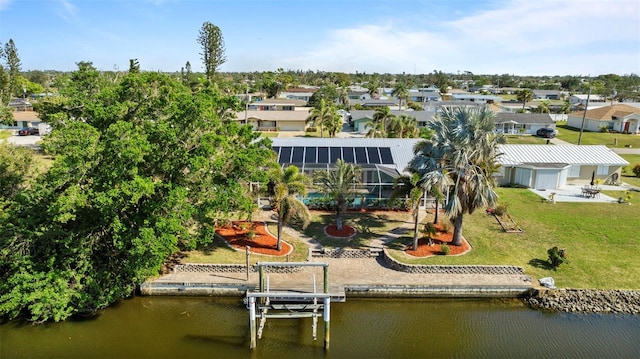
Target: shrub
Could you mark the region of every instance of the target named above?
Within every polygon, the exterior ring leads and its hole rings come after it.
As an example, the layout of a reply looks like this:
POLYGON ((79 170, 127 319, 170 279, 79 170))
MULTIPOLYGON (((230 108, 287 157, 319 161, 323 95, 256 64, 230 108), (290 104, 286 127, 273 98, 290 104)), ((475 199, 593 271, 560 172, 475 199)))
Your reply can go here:
POLYGON ((640 177, 640 163, 636 164, 632 169, 632 172, 637 176, 635 177, 640 177))
POLYGON ((496 207, 493 211, 494 214, 498 216, 502 216, 507 214, 508 212, 508 205, 504 204, 506 205, 500 205, 496 207))
POLYGON ((428 223, 424 224, 423 228, 421 232, 426 236, 430 238, 433 236, 435 236, 437 233, 436 227, 431 223, 429 221, 428 223))
POLYGON ((317 132, 317 128, 315 127, 309 127, 305 129, 305 132, 317 132))
POLYGON ((442 230, 446 233, 451 233, 453 230, 453 226, 451 222, 447 219, 447 220, 442 221, 441 227, 442 225, 442 230))
POLYGON ((560 249, 556 246, 553 247, 547 250, 549 262, 554 270, 561 264, 566 261, 566 256, 565 249, 560 249))
POLYGON ((440 250, 443 255, 445 255, 449 254, 450 250, 450 248, 446 243, 442 243, 440 247, 440 250))

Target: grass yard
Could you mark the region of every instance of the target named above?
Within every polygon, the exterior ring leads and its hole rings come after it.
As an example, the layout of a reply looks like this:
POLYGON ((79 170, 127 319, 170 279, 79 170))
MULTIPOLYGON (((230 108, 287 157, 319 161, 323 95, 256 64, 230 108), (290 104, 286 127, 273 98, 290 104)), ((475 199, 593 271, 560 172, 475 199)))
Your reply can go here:
MULTIPOLYGON (((636 135, 616 133, 610 133, 592 132, 584 131, 582 135, 581 144, 586 145, 605 145, 611 148, 621 148, 630 146, 633 148, 640 148, 640 136, 636 135), (617 140, 617 144, 615 144, 616 138, 617 140)), ((557 138, 573 144, 577 144, 580 132, 579 129, 568 127, 565 122, 558 122, 556 126, 558 130, 557 138)))
POLYGON ((264 131, 260 131, 260 135, 263 137, 271 138, 278 137, 279 133, 279 132, 264 131))
POLYGON ((541 137, 530 135, 505 135, 506 143, 509 144, 546 144, 547 139, 541 137))
POLYGON ((621 181, 634 186, 640 187, 640 177, 636 177, 632 170, 632 169, 636 164, 640 164, 640 154, 621 154, 619 155, 631 164, 623 168, 622 175, 620 179, 621 181))
MULTIPOLYGON (((540 201, 540 197, 525 189, 499 188, 500 202, 508 205, 508 211, 525 233, 504 233, 494 217, 480 210, 472 215, 465 215, 463 234, 473 247, 470 253, 458 257, 441 256, 419 259, 411 258, 398 250, 391 250, 393 257, 406 263, 419 264, 497 264, 522 266, 528 274, 536 278, 552 276, 559 287, 579 288, 640 289, 640 243, 638 239, 640 226, 640 204, 626 205, 603 203, 559 203, 553 204, 540 201), (546 250, 554 246, 566 249, 568 260, 555 271, 548 267, 546 250)), ((409 234, 398 240, 407 245, 412 239, 409 234)))

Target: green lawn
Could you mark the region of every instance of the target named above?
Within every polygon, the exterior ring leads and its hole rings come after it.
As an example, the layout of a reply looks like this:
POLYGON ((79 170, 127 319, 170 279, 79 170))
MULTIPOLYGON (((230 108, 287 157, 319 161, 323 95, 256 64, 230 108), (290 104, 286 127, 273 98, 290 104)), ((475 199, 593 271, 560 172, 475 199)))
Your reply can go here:
POLYGON ((636 175, 632 172, 632 168, 637 164, 640 164, 640 154, 621 154, 620 156, 626 160, 631 164, 623 168, 622 176, 620 180, 628 184, 638 187, 640 187, 640 178, 635 176, 636 175))
POLYGON ((264 131, 260 131, 260 135, 263 137, 270 137, 268 138, 278 137, 279 133, 279 132, 264 131))
MULTIPOLYGON (((615 133, 607 133, 583 131, 581 142, 584 145, 605 145, 611 148, 617 147, 619 148, 631 146, 633 148, 640 148, 640 136, 636 135, 615 133)), ((568 127, 565 122, 558 122, 556 126, 558 130, 557 138, 573 144, 577 144, 580 132, 579 129, 568 127)))
MULTIPOLYGON (((411 258, 397 250, 391 250, 393 257, 405 263, 420 264, 497 264, 522 266, 528 274, 536 278, 552 276, 560 287, 587 288, 617 288, 640 289, 640 242, 638 236, 640 225, 640 204, 638 197, 632 205, 604 203, 559 203, 553 204, 541 201, 540 197, 525 189, 500 188, 498 191, 502 204, 507 204, 511 215, 525 233, 504 233, 494 217, 480 210, 472 215, 465 215, 463 234, 473 248, 470 253, 460 256, 441 256, 419 259, 411 258), (568 263, 564 263, 555 271, 548 268, 546 250, 554 246, 567 249, 568 263)), ((398 240, 403 244, 409 244, 412 238, 408 235, 398 240)))
POLYGON ((542 138, 537 136, 527 135, 505 135, 506 143, 509 144, 546 144, 547 139, 542 138))

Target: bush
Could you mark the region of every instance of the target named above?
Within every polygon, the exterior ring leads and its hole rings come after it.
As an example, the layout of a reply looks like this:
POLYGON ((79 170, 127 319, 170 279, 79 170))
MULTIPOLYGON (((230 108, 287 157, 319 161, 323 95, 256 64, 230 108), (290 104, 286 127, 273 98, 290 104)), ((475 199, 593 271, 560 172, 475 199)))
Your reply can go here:
POLYGON ((305 132, 317 132, 317 128, 315 127, 309 127, 305 129, 305 132))
POLYGON ((430 238, 433 236, 435 236, 437 233, 436 227, 431 223, 429 221, 428 223, 424 224, 423 228, 421 232, 426 236, 430 238))
POLYGON ((446 243, 442 243, 440 247, 440 250, 443 255, 445 255, 449 254, 450 250, 450 248, 446 243))
POLYGON ((565 249, 560 249, 556 246, 553 247, 547 250, 549 262, 554 270, 561 264, 566 261, 566 256, 565 249))
POLYGON ((498 216, 502 216, 507 214, 508 212, 508 205, 504 204, 506 205, 500 205, 496 207, 493 211, 494 214, 498 216))
POLYGON ((640 177, 640 163, 638 164, 637 164, 632 168, 632 172, 637 176, 635 177, 640 177))

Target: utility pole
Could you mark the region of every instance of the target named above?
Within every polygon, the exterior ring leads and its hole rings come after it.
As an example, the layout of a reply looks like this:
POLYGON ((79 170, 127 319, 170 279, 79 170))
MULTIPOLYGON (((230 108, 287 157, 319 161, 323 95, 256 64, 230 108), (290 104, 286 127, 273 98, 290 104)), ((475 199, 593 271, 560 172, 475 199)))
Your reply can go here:
POLYGON ((585 107, 583 114, 581 126, 579 136, 577 145, 579 145, 581 144, 581 140, 584 129, 585 120, 589 102, 591 92, 591 88, 590 86, 585 107))

